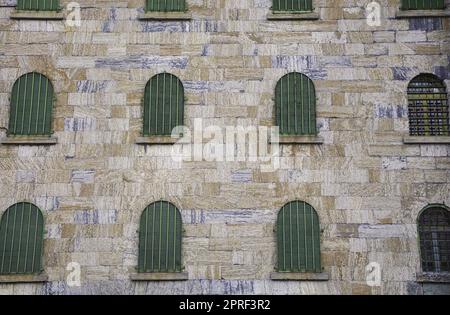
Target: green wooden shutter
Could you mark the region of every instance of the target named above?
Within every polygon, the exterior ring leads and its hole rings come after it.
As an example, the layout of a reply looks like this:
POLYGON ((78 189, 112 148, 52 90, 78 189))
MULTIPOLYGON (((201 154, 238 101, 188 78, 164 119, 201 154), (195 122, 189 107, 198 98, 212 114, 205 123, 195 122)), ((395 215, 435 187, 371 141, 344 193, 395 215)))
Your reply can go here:
POLYGON ((313 7, 312 0, 273 0, 273 5, 272 10, 276 12, 280 11, 283 12, 283 11, 294 12, 313 11, 313 7))
POLYGON ((150 11, 157 12, 179 12, 186 11, 187 9, 186 1, 184 0, 147 0, 145 10, 146 12, 150 11))
POLYGON ((299 73, 289 73, 280 79, 277 84, 275 94, 276 118, 277 124, 280 128, 280 135, 317 135, 316 122, 316 96, 313 82, 306 75, 299 73))
POLYGON ((450 135, 449 108, 447 93, 445 83, 433 74, 421 74, 412 79, 408 86, 408 105, 409 127, 411 136, 446 136, 450 135))
POLYGON ((173 128, 183 125, 184 117, 184 90, 182 82, 174 75, 167 73, 163 73, 152 77, 146 85, 144 97, 143 130, 143 136, 154 136, 171 135, 173 128))
POLYGON ((402 0, 401 10, 426 10, 441 9, 445 9, 445 0, 402 0))
POLYGON ((17 4, 16 8, 19 10, 27 10, 46 11, 55 11, 59 10, 59 0, 17 0, 17 4))
POLYGON ((49 79, 42 74, 33 72, 34 73, 28 73, 20 77, 14 84, 11 96, 10 115, 8 135, 51 135, 52 110, 54 97, 53 87, 49 79))
POLYGON ((318 215, 312 206, 302 201, 294 201, 283 206, 279 212, 277 222, 278 272, 321 272, 320 251, 320 229, 318 215))
POLYGON ((139 247, 138 270, 140 273, 153 272, 181 272, 181 245, 182 221, 180 211, 171 203, 164 201, 159 201, 148 206, 143 212, 141 217, 139 235, 139 247))
POLYGON ((10 207, 3 213, 0 224, 0 274, 25 274, 40 273, 42 269, 41 265, 43 241, 44 225, 43 216, 39 208, 30 203, 21 202, 10 207))

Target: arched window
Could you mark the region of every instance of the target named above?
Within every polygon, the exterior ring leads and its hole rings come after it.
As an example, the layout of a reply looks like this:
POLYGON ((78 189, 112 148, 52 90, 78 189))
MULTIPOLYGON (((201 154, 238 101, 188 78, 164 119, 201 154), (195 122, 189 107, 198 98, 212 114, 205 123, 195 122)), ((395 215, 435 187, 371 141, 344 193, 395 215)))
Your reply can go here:
POLYGON ((154 11, 159 12, 175 12, 186 11, 187 7, 186 0, 146 0, 146 6, 145 8, 146 12, 150 12, 154 11))
POLYGON ((313 82, 306 75, 299 73, 289 73, 281 78, 276 85, 275 97, 276 117, 277 126, 279 126, 281 135, 317 135, 316 124, 316 96, 313 82))
POLYGON ((410 0, 402 0, 401 5, 401 9, 404 10, 426 10, 441 9, 445 9, 445 0, 428 0, 424 1, 410 0))
POLYGON ((143 122, 144 120, 143 133, 144 136, 170 136, 174 127, 183 126, 184 116, 184 88, 182 82, 174 75, 167 73, 162 73, 156 75, 149 80, 145 88, 143 122))
POLYGON ((180 211, 172 204, 166 201, 159 201, 149 205, 143 212, 140 220, 139 239, 139 247, 138 270, 140 273, 163 272, 181 272, 181 245, 182 221, 180 211))
POLYGON ((409 120, 410 136, 449 136, 449 109, 446 88, 444 82, 432 74, 421 74, 410 81, 408 88, 409 120))
POLYGON ((8 131, 8 135, 18 136, 25 135, 51 135, 52 112, 54 96, 53 86, 49 79, 40 73, 32 72, 23 75, 14 83, 11 96, 10 115, 8 131))
POLYGON ((282 0, 273 0, 272 10, 275 12, 281 12, 285 11, 290 12, 295 12, 312 11, 313 9, 313 5, 312 0, 288 0, 290 1, 282 0))
POLYGON ((422 268, 423 272, 433 272, 437 273, 444 272, 450 272, 450 209, 443 205, 430 205, 423 210, 419 216, 418 223, 418 228, 420 244, 420 248, 422 268))
POLYGON ((282 207, 278 214, 277 223, 278 272, 321 272, 320 251, 320 232, 319 219, 317 214, 313 207, 307 203, 302 201, 293 201, 282 207))
POLYGON ((55 11, 59 10, 59 0, 17 0, 17 4, 16 8, 19 10, 29 10, 48 11, 55 11))
POLYGON ((3 213, 0 223, 0 274, 29 274, 40 273, 42 270, 41 264, 43 244, 44 223, 42 214, 39 208, 30 203, 22 202, 11 206, 3 213))

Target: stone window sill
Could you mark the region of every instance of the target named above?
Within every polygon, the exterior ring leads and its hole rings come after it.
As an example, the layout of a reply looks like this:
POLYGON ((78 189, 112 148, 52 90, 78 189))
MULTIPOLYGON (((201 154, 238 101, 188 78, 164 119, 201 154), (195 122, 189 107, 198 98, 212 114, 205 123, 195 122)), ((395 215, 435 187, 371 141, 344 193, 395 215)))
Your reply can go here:
POLYGON ((446 17, 450 16, 450 9, 445 9, 447 10, 401 10, 397 11, 396 16, 396 18, 411 18, 432 17, 446 17))
POLYGON ((45 274, 36 274, 38 275, 32 274, 14 274, 12 275, 0 275, 0 283, 38 283, 47 282, 49 277, 45 274))
POLYGON ((131 277, 130 277, 132 281, 184 281, 189 279, 188 275, 189 274, 185 272, 181 272, 179 273, 135 273, 131 274, 131 277))
POLYGON ((147 13, 140 14, 138 18, 140 19, 138 20, 177 20, 181 21, 186 20, 191 20, 193 15, 189 12, 145 12, 147 13))
POLYGON ((143 136, 145 137, 140 137, 136 139, 136 144, 145 145, 171 145, 175 144, 181 140, 182 139, 181 137, 163 136, 143 136))
POLYGON ((281 12, 272 12, 267 15, 267 19, 270 20, 319 20, 319 13, 313 12, 295 12, 297 13, 289 12, 285 12, 279 11, 281 12))
POLYGON ((270 278, 271 280, 282 281, 294 280, 299 281, 328 281, 329 279, 329 274, 325 272, 319 273, 313 273, 307 272, 309 273, 285 272, 274 272, 270 274, 270 278))
POLYGON ((64 16, 62 12, 54 11, 30 11, 20 10, 16 10, 11 14, 10 18, 13 19, 34 20, 63 20, 64 16))
MULTIPOLYGON (((324 139, 322 137, 316 136, 279 136, 279 140, 278 143, 281 144, 322 144, 324 143, 324 139)), ((275 142, 271 140, 270 143, 277 143, 275 142)))
POLYGON ((416 282, 423 283, 450 283, 450 273, 420 273, 416 275, 416 282))
POLYGON ((56 137, 34 136, 9 136, 11 137, 6 137, 0 140, 0 143, 4 145, 53 145, 57 143, 57 139, 56 137))
POLYGON ((406 144, 450 144, 450 136, 404 136, 403 139, 403 143, 406 144))

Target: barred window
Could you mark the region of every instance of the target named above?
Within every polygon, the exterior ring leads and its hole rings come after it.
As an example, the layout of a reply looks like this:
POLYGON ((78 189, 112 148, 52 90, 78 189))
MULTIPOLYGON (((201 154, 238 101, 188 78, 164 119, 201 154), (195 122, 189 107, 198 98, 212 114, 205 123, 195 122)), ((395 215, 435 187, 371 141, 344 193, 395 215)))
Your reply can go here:
POLYGON ((277 268, 279 272, 321 272, 320 251, 320 232, 319 219, 317 214, 313 207, 307 203, 302 201, 293 201, 282 207, 278 214, 277 223, 277 238, 278 260, 277 268))
POLYGON ((450 209, 443 205, 430 205, 423 210, 419 216, 418 225, 420 244, 421 260, 423 272, 433 272, 437 273, 444 272, 450 272, 450 209))
POLYGON ((146 85, 144 99, 143 136, 171 136, 173 128, 183 125, 184 117, 184 88, 182 82, 174 75, 167 73, 162 73, 156 75, 150 79, 146 85))
POLYGON ((316 96, 313 81, 303 74, 294 72, 283 76, 277 83, 275 94, 276 120, 278 127, 279 125, 281 135, 317 135, 316 122, 316 96))
POLYGON ((0 274, 33 274, 42 272, 41 262, 43 243, 44 223, 42 214, 39 208, 31 203, 21 202, 10 207, 3 213, 0 223, 0 274))
POLYGON ((428 10, 441 9, 445 9, 445 0, 402 0, 401 5, 401 9, 404 10, 428 10))
POLYGON ((430 74, 422 74, 412 79, 408 87, 408 103, 410 136, 449 136, 449 112, 448 99, 446 89, 444 82, 434 75, 430 74))
POLYGON ((182 12, 187 10, 187 7, 186 0, 147 0, 146 2, 145 11, 148 12, 178 12, 182 12))
POLYGON ((275 12, 283 11, 294 12, 312 11, 313 9, 313 0, 273 0, 273 4, 272 9, 275 12))
POLYGON ((17 0, 17 4, 16 9, 21 10, 26 10, 45 11, 55 11, 59 10, 59 0, 17 0))
POLYGON ((139 241, 139 247, 138 270, 141 273, 164 272, 181 272, 181 243, 182 223, 181 214, 177 207, 166 201, 159 201, 149 205, 143 212, 140 220, 139 241))
POLYGON ((49 79, 40 73, 31 72, 23 75, 14 83, 11 96, 10 115, 8 131, 8 135, 51 135, 52 112, 54 97, 53 86, 49 79))

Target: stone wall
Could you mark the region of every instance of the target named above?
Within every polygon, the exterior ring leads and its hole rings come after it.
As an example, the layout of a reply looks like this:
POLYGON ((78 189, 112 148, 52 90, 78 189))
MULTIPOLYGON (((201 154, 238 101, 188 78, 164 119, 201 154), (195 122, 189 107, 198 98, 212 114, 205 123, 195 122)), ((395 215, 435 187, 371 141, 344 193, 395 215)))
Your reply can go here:
POLYGON ((381 0, 383 21, 379 27, 367 26, 364 9, 370 0, 314 0, 321 19, 316 21, 268 21, 271 0, 239 0, 233 1, 187 0, 194 19, 190 21, 141 21, 136 18, 143 10, 144 0, 123 1, 81 0, 81 27, 68 27, 61 21, 31 21, 10 19, 15 0, 0 0, 0 137, 5 136, 8 123, 9 98, 13 83, 22 74, 35 70, 47 75, 54 84, 56 95, 53 130, 59 144, 52 146, 0 146, 0 213, 16 202, 31 201, 43 210, 46 224, 44 266, 50 282, 43 284, 0 284, 0 293, 30 293, 43 294, 102 293, 269 294, 422 294, 424 289, 415 280, 420 268, 416 221, 419 211, 429 203, 450 203, 450 147, 446 145, 404 145, 402 139, 408 132, 406 88, 410 79, 422 72, 433 73, 450 82, 449 19, 395 19, 400 0, 381 0), (274 122, 274 89, 278 78, 291 71, 305 72, 314 82, 317 93, 317 116, 323 145, 282 145, 281 169, 266 173, 255 162, 186 162, 179 165, 170 159, 171 146, 142 146, 134 143, 141 131, 141 103, 146 82, 153 75, 165 71, 175 74, 182 80, 186 91, 186 125, 192 128, 194 118, 202 118, 205 125, 271 126, 274 122), (272 281, 269 277, 276 263, 274 226, 277 212, 286 202, 297 199, 310 203, 318 213, 323 231, 321 237, 322 263, 331 280, 322 282, 272 281), (173 202, 181 209, 183 217, 183 264, 191 280, 183 282, 131 282, 130 277, 137 264, 137 232, 140 214, 148 204, 161 198, 173 202), (369 287, 366 283, 366 265, 376 261, 382 268, 382 287, 369 287), (68 287, 66 265, 72 261, 81 263, 82 287, 68 287))

